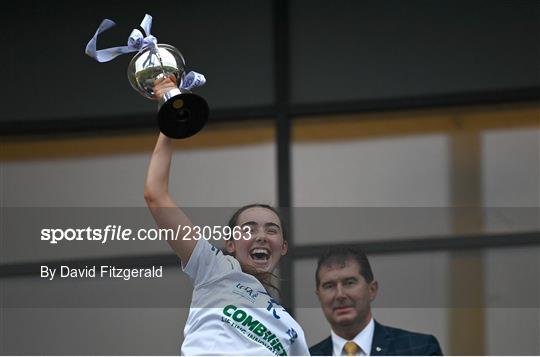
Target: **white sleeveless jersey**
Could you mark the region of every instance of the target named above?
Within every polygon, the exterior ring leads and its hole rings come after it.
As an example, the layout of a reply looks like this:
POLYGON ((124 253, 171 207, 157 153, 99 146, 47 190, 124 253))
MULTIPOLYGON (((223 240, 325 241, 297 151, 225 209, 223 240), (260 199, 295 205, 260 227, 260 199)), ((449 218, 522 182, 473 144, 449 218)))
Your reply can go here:
POLYGON ((303 331, 299 325, 282 306, 270 296, 262 285, 255 277, 242 272, 239 262, 234 257, 223 255, 221 251, 204 240, 199 240, 187 264, 182 270, 193 280, 194 288, 189 315, 184 331, 184 341, 181 348, 182 355, 282 355, 310 355, 303 331))

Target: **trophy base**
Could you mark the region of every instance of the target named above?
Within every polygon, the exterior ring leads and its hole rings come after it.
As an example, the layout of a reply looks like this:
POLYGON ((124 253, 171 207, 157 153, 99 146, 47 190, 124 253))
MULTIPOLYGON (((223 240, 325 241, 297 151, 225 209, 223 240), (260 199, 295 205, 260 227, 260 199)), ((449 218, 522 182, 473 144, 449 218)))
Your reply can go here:
POLYGON ((158 124, 161 132, 170 138, 179 139, 187 138, 196 134, 204 127, 208 119, 209 113, 209 107, 205 100, 201 97, 192 93, 184 93, 173 96, 169 99, 160 107, 158 115, 158 124))

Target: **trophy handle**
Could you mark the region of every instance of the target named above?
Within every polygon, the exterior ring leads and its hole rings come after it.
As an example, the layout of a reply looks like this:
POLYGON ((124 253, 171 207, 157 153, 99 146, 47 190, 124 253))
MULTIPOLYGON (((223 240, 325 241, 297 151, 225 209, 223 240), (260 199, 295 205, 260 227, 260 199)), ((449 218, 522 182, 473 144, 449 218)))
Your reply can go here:
POLYGON ((201 96, 188 92, 183 92, 179 89, 172 89, 165 94, 163 98, 164 101, 159 110, 158 117, 158 124, 161 132, 170 138, 179 139, 187 138, 196 134, 204 127, 208 119, 209 113, 209 108, 207 103, 201 96))
POLYGON ((175 88, 168 91, 159 99, 158 104, 158 109, 162 109, 160 108, 170 99, 175 96, 182 94, 182 92, 179 88, 175 88))

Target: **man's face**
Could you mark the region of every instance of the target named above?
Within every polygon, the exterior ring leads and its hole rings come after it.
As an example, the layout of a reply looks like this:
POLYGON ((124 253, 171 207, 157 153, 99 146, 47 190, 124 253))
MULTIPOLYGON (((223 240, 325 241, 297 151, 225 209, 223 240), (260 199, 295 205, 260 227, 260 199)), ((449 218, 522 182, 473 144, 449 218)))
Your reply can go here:
POLYGON ((318 273, 319 279, 319 285, 316 291, 318 297, 325 315, 332 327, 336 326, 342 328, 367 324, 371 316, 370 303, 375 299, 378 289, 378 285, 376 281, 368 283, 360 273, 360 268, 358 263, 353 259, 347 259, 344 266, 338 264, 327 266, 322 266, 318 273))

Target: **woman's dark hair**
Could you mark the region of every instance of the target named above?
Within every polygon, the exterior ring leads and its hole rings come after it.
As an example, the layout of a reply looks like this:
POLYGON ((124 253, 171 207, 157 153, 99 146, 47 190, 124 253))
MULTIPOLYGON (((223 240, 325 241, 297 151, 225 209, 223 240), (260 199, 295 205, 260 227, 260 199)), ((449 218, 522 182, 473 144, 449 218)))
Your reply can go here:
MULTIPOLYGON (((269 205, 265 204, 255 203, 256 204, 251 204, 240 207, 231 217, 229 220, 228 225, 232 230, 237 224, 239 216, 246 210, 251 208, 255 208, 257 207, 267 209, 271 211, 278 217, 281 224, 281 229, 284 242, 287 236, 286 228, 283 219, 278 211, 273 207, 269 205)), ((226 238, 229 239, 230 237, 226 238)))
MULTIPOLYGON (((252 267, 241 264, 242 270, 243 272, 251 275, 258 279, 271 295, 278 295, 274 297, 281 297, 281 292, 274 282, 274 280, 281 280, 272 272, 261 272, 252 267)), ((232 232, 235 226, 237 226, 238 219, 242 212, 248 209, 257 207, 267 209, 273 212, 278 218, 280 222, 282 235, 284 242, 286 239, 286 230, 283 219, 278 211, 271 205, 255 203, 256 204, 251 204, 240 207, 230 218, 228 224, 232 232)), ((227 252, 224 253, 226 254, 235 256, 227 252)), ((230 236, 225 239, 230 239, 230 236)))
POLYGON ((352 260, 358 263, 360 275, 369 283, 375 279, 368 258, 365 253, 361 250, 352 246, 346 246, 344 247, 332 247, 328 249, 322 254, 319 257, 315 277, 317 290, 319 286, 320 281, 319 276, 319 272, 323 266, 329 267, 332 266, 336 266, 345 267, 348 260, 352 260))

